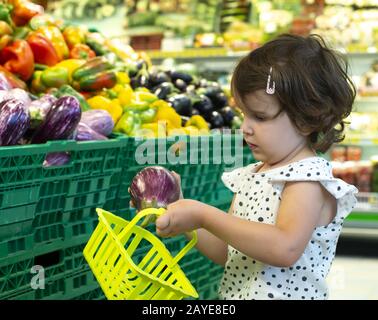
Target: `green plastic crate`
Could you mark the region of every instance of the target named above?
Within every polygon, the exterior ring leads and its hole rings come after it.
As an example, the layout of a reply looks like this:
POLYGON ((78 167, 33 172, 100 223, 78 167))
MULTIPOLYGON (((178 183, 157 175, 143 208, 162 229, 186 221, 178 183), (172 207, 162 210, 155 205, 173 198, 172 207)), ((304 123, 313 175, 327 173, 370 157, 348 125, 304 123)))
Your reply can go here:
POLYGON ((105 295, 100 287, 96 289, 80 295, 72 298, 72 300, 106 300, 106 299, 105 295))
POLYGON ((31 289, 30 284, 34 274, 30 273, 33 266, 39 265, 44 268, 44 275, 47 283, 80 272, 88 271, 89 267, 86 262, 82 253, 85 245, 81 244, 75 246, 50 252, 42 255, 34 254, 28 258, 19 262, 6 264, 0 267, 0 299, 6 299, 8 297, 31 289))
POLYGON ((13 259, 21 260, 36 247, 42 253, 61 248, 75 237, 83 235, 81 241, 86 241, 93 229, 78 225, 97 216, 95 210, 97 206, 112 210, 110 206, 116 203, 124 160, 124 150, 127 140, 124 136, 105 141, 78 142, 72 141, 54 141, 38 145, 32 145, 5 147, 0 147, 0 266, 4 260, 13 259), (43 162, 47 154, 54 152, 70 152, 71 161, 67 165, 52 167, 43 167, 43 162))
POLYGON ((76 274, 63 276, 60 278, 48 281, 47 282, 44 289, 29 290, 9 297, 8 300, 69 300, 82 295, 97 290, 99 286, 91 271, 87 271, 76 274))

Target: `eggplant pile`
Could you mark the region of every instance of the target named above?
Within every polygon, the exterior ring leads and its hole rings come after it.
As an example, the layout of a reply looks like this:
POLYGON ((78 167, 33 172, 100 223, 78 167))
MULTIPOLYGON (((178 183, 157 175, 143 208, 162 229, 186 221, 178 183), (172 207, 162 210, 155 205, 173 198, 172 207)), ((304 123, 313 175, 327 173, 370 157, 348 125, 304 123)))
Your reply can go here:
MULTIPOLYGON (((67 95, 57 98, 50 94, 46 94, 37 99, 22 89, 13 89, 11 90, 0 90, 0 146, 7 146, 33 143, 38 144, 53 140, 72 140, 81 141, 106 140, 111 133, 114 127, 114 122, 109 112, 102 110, 89 110, 82 113, 79 100, 76 97, 67 95)), ((63 152, 59 153, 52 153, 47 155, 43 164, 45 167, 68 164, 70 157, 69 153, 63 152)))
POLYGON ((229 106, 228 98, 223 91, 219 83, 197 78, 188 73, 176 70, 163 71, 153 66, 148 72, 141 63, 138 68, 129 73, 131 80, 131 84, 134 89, 140 87, 146 87, 160 99, 167 101, 183 119, 196 115, 201 115, 209 124, 211 129, 218 128, 231 128, 235 129, 240 128, 241 121, 240 116, 236 110, 229 106))

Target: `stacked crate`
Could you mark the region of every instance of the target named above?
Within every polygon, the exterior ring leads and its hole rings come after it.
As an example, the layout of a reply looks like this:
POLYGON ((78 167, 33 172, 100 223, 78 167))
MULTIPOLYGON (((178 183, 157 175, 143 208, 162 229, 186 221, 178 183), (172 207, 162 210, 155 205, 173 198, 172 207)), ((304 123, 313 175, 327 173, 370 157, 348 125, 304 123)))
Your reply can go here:
POLYGON ((82 249, 93 231, 97 223, 96 207, 106 207, 108 203, 112 203, 117 196, 124 159, 122 149, 126 142, 120 137, 109 141, 77 143, 73 141, 61 141, 51 142, 41 145, 29 145, 0 148, 0 299, 45 299, 52 298, 71 299, 75 292, 71 287, 79 288, 77 294, 88 292, 99 286, 91 277, 90 271, 82 256, 82 249), (70 162, 65 165, 56 167, 44 167, 43 163, 47 154, 53 152, 70 152, 70 162), (32 267, 42 265, 45 284, 45 289, 34 290, 31 286, 32 278, 38 274, 32 274, 32 267))

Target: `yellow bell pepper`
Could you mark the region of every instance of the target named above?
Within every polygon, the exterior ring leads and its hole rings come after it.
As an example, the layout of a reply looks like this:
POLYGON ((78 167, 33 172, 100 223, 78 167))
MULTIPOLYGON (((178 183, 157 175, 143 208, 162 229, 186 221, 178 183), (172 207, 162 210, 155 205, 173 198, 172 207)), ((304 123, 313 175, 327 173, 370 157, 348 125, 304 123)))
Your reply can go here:
POLYGON ((49 39, 55 49, 60 61, 61 61, 68 58, 69 56, 69 50, 63 35, 60 30, 57 26, 40 26, 36 31, 37 34, 40 34, 44 36, 48 39, 49 39))
POLYGON ((111 100, 103 96, 97 95, 87 100, 87 102, 91 108, 92 109, 102 109, 108 111, 112 117, 114 123, 118 123, 117 122, 121 116, 123 111, 118 99, 115 99, 111 100))
POLYGON ((127 73, 123 72, 117 72, 116 75, 117 79, 117 83, 121 85, 130 84, 130 79, 127 73))
POLYGON ((117 84, 112 88, 110 89, 113 91, 118 94, 120 93, 118 92, 121 92, 126 86, 123 85, 118 83, 119 84, 117 84))
POLYGON ((209 131, 209 126, 205 119, 201 116, 199 115, 194 115, 186 122, 185 127, 195 127, 200 130, 205 130, 209 131))
POLYGON ((135 136, 147 138, 164 138, 167 136, 167 132, 165 124, 160 122, 158 123, 150 123, 142 124, 141 128, 136 131, 135 136))
POLYGON ((168 106, 160 106, 154 120, 155 122, 162 121, 166 121, 168 122, 167 126, 170 128, 178 128, 182 127, 182 121, 180 116, 172 107, 168 106))
POLYGON ((84 44, 86 39, 86 30, 82 29, 84 28, 80 26, 68 26, 64 29, 63 34, 64 38, 69 49, 72 49, 75 45, 80 44, 84 44))
MULTIPOLYGON (((118 98, 120 102, 121 106, 124 106, 122 107, 129 105, 134 98, 134 92, 130 85, 126 85, 121 89, 117 88, 113 90, 118 94, 118 98)), ((114 87, 115 88, 117 85, 114 87)))
POLYGON ((162 108, 166 107, 170 108, 171 107, 169 103, 164 100, 158 99, 160 100, 157 100, 151 103, 150 107, 155 108, 162 108))

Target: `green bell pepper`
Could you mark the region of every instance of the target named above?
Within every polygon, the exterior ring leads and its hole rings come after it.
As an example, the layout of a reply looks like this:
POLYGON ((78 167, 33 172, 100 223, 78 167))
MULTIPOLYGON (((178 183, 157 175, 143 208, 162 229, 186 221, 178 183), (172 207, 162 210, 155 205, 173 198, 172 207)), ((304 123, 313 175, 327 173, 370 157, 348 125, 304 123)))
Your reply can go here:
POLYGON ((51 67, 46 69, 42 72, 41 77, 42 84, 46 86, 47 87, 56 87, 58 88, 65 84, 69 84, 69 76, 68 71, 66 68, 60 67, 51 67))
POLYGON ((132 111, 135 112, 141 112, 145 111, 149 109, 149 102, 145 101, 132 100, 128 105, 124 106, 124 112, 132 111))
POLYGON ((0 3, 0 20, 3 21, 7 22, 10 26, 14 26, 14 25, 13 21, 11 17, 11 13, 13 9, 13 6, 9 4, 0 3))
POLYGON ((135 132, 136 130, 140 128, 142 122, 139 116, 133 112, 125 112, 122 116, 118 121, 113 131, 116 132, 123 133, 127 135, 132 136, 135 132))
POLYGON ((157 111, 155 108, 151 108, 139 113, 141 121, 144 123, 149 123, 154 121, 157 111))

